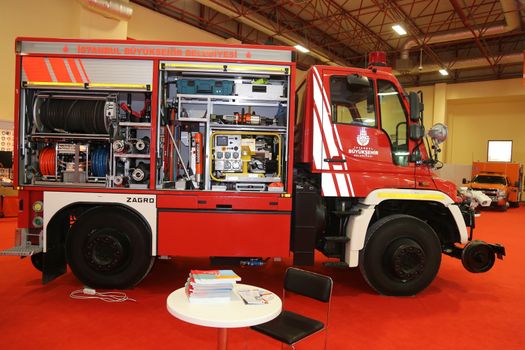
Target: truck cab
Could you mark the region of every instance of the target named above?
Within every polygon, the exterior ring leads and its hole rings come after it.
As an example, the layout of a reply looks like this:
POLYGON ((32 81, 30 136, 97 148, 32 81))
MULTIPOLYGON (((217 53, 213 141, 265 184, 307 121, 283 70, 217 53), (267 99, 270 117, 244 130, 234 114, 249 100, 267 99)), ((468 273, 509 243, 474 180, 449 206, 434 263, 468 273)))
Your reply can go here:
POLYGON ((349 67, 315 66, 309 70, 306 81, 297 89, 297 103, 295 141, 295 222, 292 234, 292 246, 295 264, 310 263, 313 259, 312 246, 328 257, 340 260, 333 263, 352 267, 359 266, 364 277, 371 287, 383 295, 411 295, 425 288, 435 276, 439 268, 442 253, 462 259, 464 265, 470 272, 486 272, 493 266, 495 255, 504 256, 503 247, 478 241, 471 242, 474 225, 474 214, 468 203, 457 196, 457 187, 452 182, 439 179, 434 173, 439 145, 446 137, 446 126, 436 125, 426 133, 423 126, 422 93, 406 93, 385 63, 372 54, 368 69, 349 67), (489 259, 478 259, 481 255, 489 259))

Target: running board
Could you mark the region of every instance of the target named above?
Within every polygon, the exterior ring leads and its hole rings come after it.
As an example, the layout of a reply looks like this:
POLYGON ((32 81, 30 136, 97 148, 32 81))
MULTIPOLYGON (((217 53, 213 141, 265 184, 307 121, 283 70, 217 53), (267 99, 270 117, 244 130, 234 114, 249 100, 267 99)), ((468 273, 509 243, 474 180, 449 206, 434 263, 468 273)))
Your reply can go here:
POLYGON ((32 231, 26 228, 20 228, 16 229, 14 247, 0 251, 0 256, 16 256, 25 257, 37 254, 43 252, 42 233, 38 232, 32 231))
POLYGON ((1 251, 0 252, 0 256, 16 256, 25 257, 40 253, 44 250, 41 246, 31 245, 27 245, 25 246, 15 246, 11 248, 1 251))

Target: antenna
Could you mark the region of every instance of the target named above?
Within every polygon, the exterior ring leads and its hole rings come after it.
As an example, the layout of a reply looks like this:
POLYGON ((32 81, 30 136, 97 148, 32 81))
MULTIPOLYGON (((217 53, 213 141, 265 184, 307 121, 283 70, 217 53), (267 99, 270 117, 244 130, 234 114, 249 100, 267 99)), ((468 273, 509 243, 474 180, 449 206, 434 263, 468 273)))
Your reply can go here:
POLYGON ((418 70, 421 71, 423 70, 423 61, 422 63, 423 57, 423 50, 421 47, 420 50, 419 65, 418 70))

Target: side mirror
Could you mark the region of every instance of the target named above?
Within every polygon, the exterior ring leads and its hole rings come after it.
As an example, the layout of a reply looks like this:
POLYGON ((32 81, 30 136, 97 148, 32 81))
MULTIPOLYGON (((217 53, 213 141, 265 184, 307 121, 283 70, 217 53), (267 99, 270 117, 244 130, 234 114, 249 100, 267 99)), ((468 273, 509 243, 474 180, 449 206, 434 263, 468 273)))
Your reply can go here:
POLYGON ((467 184, 467 179, 465 178, 462 179, 462 184, 467 184))
POLYGON ((351 74, 346 77, 348 85, 354 85, 362 87, 369 88, 370 86, 368 78, 364 76, 362 76, 358 74, 351 74))
POLYGON ((519 187, 520 183, 519 181, 515 181, 514 186, 515 187, 519 187))
POLYGON ((418 149, 420 148, 416 148, 410 155, 410 162, 418 163, 421 162, 422 159, 420 150, 418 149))
POLYGON ((410 112, 410 118, 412 121, 416 121, 420 120, 421 116, 421 112, 423 111, 423 105, 419 98, 418 94, 415 92, 410 92, 409 96, 410 112))
POLYGON ((411 125, 410 126, 410 131, 409 133, 410 139, 417 141, 421 140, 425 135, 425 131, 423 126, 418 124, 413 124, 411 125))

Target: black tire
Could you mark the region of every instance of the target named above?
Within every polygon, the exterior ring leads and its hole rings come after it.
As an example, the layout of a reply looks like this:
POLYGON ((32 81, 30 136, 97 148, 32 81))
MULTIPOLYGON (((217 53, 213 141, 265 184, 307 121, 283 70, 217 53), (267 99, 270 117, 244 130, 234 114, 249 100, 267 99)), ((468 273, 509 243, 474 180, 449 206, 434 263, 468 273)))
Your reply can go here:
POLYGON ((510 209, 511 208, 519 208, 520 206, 519 200, 518 202, 509 202, 510 209))
POLYGON ((93 288, 114 289, 127 289, 137 284, 147 275, 153 264, 154 259, 151 255, 151 236, 149 227, 135 214, 126 209, 120 208, 98 207, 85 212, 71 228, 66 239, 66 255, 69 266, 76 277, 86 285, 93 288))
POLYGON ((41 272, 43 271, 43 253, 39 253, 31 255, 31 262, 34 268, 41 272))
POLYGON ((370 286, 380 294, 398 296, 414 295, 423 290, 433 281, 439 269, 441 261, 441 243, 433 229, 425 222, 412 216, 397 214, 379 219, 368 229, 364 247, 360 252, 359 264, 362 275, 370 286))

